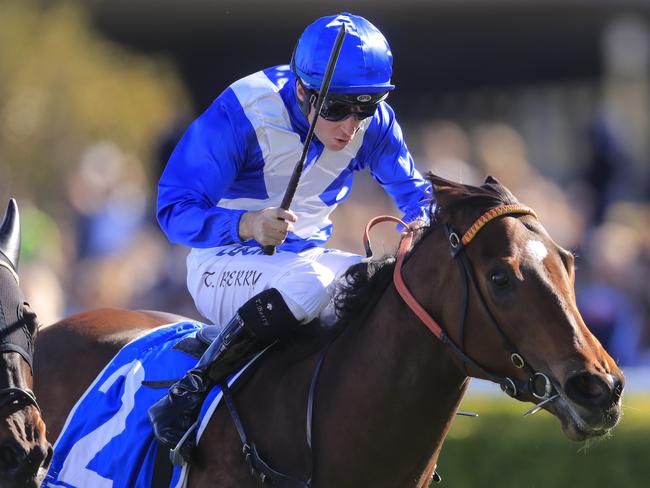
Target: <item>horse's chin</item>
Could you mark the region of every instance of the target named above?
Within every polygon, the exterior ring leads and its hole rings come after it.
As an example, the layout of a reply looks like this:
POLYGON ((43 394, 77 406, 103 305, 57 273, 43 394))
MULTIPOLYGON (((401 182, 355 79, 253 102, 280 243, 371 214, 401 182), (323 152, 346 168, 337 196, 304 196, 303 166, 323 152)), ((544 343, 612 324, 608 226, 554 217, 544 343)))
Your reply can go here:
POLYGON ((27 479, 20 479, 0 480, 0 488, 38 488, 41 486, 47 472, 45 469, 41 475, 40 471, 36 477, 31 477, 27 479))
POLYGON ((606 410, 598 409, 587 411, 583 408, 575 405, 561 394, 557 401, 544 407, 551 413, 559 419, 561 426, 563 432, 567 438, 573 441, 580 442, 607 435, 611 430, 619 422, 621 415, 620 401, 615 405, 606 410))
POLYGON ((48 472, 49 466, 49 461, 48 463, 48 467, 41 467, 36 474, 32 476, 19 478, 15 477, 0 478, 0 488, 38 488, 42 486, 48 472))

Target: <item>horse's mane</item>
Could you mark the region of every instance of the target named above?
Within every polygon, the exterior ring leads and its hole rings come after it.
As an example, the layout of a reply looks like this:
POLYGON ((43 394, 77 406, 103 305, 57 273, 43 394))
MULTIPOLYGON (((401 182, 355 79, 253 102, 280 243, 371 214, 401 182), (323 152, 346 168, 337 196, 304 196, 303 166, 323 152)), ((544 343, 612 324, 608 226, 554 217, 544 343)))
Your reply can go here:
POLYGON ((364 261, 349 268, 339 281, 334 299, 334 304, 338 320, 336 325, 343 328, 354 323, 363 323, 362 318, 371 310, 391 280, 395 264, 395 256, 387 255, 377 260, 364 261))
MULTIPOLYGON (((431 182, 433 191, 429 214, 431 224, 419 233, 414 249, 424 236, 439 224, 447 224, 463 232, 473 220, 491 208, 506 204, 518 203, 510 191, 489 175, 480 187, 452 182, 428 172, 425 177, 431 182)), ((395 255, 388 255, 379 259, 360 263, 350 268, 340 280, 334 300, 338 319, 337 326, 345 327, 354 324, 361 325, 365 316, 374 306, 390 282, 395 265, 395 255)))

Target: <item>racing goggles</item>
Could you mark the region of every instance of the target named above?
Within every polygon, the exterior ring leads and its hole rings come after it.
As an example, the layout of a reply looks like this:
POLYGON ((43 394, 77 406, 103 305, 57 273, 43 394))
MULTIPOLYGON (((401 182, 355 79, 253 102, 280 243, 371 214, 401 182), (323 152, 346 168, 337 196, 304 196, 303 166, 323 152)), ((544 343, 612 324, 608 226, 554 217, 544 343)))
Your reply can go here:
MULTIPOLYGON (((353 115, 359 120, 373 117, 376 112, 379 103, 387 98, 388 92, 376 94, 328 94, 324 101, 320 114, 323 118, 329 121, 340 121, 352 115, 353 115)), ((315 104, 316 96, 313 103, 315 104)))

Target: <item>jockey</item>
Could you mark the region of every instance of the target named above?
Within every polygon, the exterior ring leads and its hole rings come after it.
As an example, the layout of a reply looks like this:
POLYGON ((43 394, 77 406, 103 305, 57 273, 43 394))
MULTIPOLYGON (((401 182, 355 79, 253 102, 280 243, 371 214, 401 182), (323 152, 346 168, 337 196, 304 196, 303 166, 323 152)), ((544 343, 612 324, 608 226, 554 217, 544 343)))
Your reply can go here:
MULTIPOLYGON (((361 17, 345 13, 318 19, 306 28, 297 44, 290 65, 276 66, 247 76, 228 87, 189 128, 176 147, 158 184, 158 221, 170 241, 193 248, 187 259, 187 285, 199 312, 222 329, 197 364, 148 411, 157 439, 172 449, 195 421, 204 397, 211 388, 269 344, 317 317, 329 301, 336 278, 362 259, 358 255, 321 247, 332 235, 331 211, 350 194, 353 172, 367 168, 403 212, 405 221, 428 220, 427 208, 432 189, 416 169, 393 111, 385 100, 391 90, 392 54, 384 36, 373 24, 361 17), (342 22, 347 32, 315 132, 291 210, 284 210, 279 206, 295 165, 299 161, 331 50, 342 22), (264 255, 261 245, 277 245, 276 255, 264 255)), ((182 445, 179 453, 188 461, 193 445, 182 445)))

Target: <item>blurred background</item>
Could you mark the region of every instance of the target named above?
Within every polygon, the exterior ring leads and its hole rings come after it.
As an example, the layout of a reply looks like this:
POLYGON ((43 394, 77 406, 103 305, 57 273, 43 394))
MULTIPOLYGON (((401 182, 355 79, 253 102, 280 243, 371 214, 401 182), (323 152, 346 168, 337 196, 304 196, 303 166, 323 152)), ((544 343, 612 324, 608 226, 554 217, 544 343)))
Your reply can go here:
MULTIPOLYGON (((189 123, 230 83, 259 69, 288 62, 295 42, 306 25, 318 17, 346 10, 366 17, 384 32, 393 49, 395 91, 390 97, 419 169, 475 185, 489 173, 508 186, 521 201, 533 207, 556 242, 577 253, 577 296, 585 321, 624 369, 632 392, 650 391, 650 29, 650 0, 531 0, 524 2, 500 0, 360 0, 348 2, 179 0, 0 0, 0 198, 17 197, 23 222, 22 283, 26 295, 45 324, 77 311, 106 306, 159 309, 198 318, 184 285, 186 249, 170 245, 158 229, 154 217, 156 183, 169 154, 189 123)), ((521 430, 527 425, 554 420, 525 420, 509 416, 513 406, 480 399, 493 391, 479 383, 468 400, 497 413, 483 421, 459 418, 448 442, 461 474, 469 463, 476 478, 442 472, 447 486, 500 486, 579 486, 586 471, 597 470, 588 487, 620 482, 624 486, 642 486, 650 475, 641 453, 650 449, 650 421, 646 402, 630 402, 620 437, 583 451, 561 439, 558 429, 521 430), (516 431, 530 433, 505 443, 522 455, 532 435, 541 441, 526 459, 535 459, 540 472, 506 476, 513 466, 487 461, 484 473, 467 449, 485 444, 508 435, 510 422, 516 431), (564 476, 544 478, 559 461, 540 462, 553 455, 563 462, 564 476), (551 430, 560 447, 550 449, 542 438, 551 430), (605 469, 604 460, 616 457, 616 469, 605 469), (590 466, 575 470, 579 459, 590 459, 590 466)), ((357 176, 351 198, 335 212, 335 247, 362 253, 361 229, 372 215, 398 212, 367 174, 357 176)), ((394 228, 377 231, 378 251, 391 252, 395 243, 394 228)))

